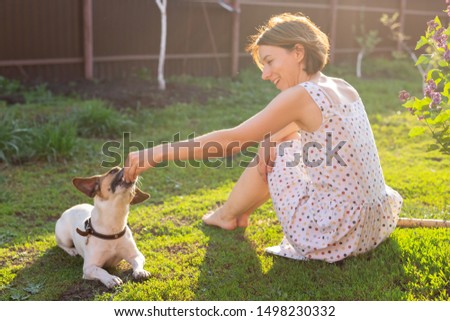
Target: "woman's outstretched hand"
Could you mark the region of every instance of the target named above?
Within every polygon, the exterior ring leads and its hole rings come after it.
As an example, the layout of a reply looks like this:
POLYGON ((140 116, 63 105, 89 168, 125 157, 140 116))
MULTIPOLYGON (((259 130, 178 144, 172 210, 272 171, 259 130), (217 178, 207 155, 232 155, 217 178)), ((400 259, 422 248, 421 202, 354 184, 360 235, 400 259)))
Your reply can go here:
POLYGON ((124 171, 123 180, 128 183, 135 181, 140 174, 151 167, 152 167, 150 162, 149 155, 150 154, 148 149, 138 151, 129 153, 127 158, 124 164, 124 171))

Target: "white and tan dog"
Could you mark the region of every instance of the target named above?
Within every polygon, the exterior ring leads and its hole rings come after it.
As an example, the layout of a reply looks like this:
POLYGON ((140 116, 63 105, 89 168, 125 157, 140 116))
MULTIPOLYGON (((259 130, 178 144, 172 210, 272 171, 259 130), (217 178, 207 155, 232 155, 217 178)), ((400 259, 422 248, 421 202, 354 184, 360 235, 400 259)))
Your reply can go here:
POLYGON ((116 167, 104 174, 85 178, 74 178, 73 183, 77 189, 94 199, 94 206, 87 204, 77 205, 65 211, 56 223, 55 232, 57 244, 70 255, 74 256, 78 254, 84 258, 83 273, 83 278, 91 280, 97 279, 109 288, 122 284, 122 280, 118 277, 110 274, 102 267, 116 266, 123 258, 132 265, 134 279, 147 279, 150 274, 144 268, 145 258, 138 249, 132 236, 131 231, 127 225, 127 221, 130 204, 135 204, 145 201, 150 194, 144 193, 137 188, 134 183, 126 183, 123 179, 123 169, 116 167))

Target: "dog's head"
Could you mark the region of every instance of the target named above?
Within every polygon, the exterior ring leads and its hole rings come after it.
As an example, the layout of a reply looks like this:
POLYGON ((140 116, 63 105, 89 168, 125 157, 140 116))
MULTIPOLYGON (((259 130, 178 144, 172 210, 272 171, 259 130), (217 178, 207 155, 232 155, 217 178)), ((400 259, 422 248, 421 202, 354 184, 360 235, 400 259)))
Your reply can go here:
POLYGON ((135 204, 143 202, 150 197, 150 195, 141 191, 136 185, 135 182, 126 183, 123 179, 123 168, 118 167, 114 167, 106 173, 85 178, 78 177, 73 179, 73 184, 79 191, 92 198, 97 196, 104 200, 108 200, 112 198, 121 198, 126 202, 130 204, 135 204))

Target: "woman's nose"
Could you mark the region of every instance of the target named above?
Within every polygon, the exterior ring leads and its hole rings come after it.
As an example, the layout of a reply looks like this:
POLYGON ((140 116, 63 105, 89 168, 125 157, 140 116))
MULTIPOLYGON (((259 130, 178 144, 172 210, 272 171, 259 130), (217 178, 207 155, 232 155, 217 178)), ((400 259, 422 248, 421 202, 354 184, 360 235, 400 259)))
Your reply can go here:
POLYGON ((265 65, 262 70, 262 76, 261 76, 263 80, 268 80, 270 75, 269 67, 268 69, 265 65))

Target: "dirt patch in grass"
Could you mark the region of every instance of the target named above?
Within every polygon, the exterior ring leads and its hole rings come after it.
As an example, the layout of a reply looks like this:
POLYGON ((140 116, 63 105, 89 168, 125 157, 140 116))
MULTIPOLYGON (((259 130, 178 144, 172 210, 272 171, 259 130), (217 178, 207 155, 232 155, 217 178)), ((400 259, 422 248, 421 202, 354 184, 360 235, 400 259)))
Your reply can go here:
POLYGON ((33 263, 36 256, 40 252, 36 249, 31 247, 19 246, 21 247, 13 248, 15 247, 10 248, 10 254, 5 256, 0 264, 0 267, 9 266, 18 266, 29 265, 33 263))
MULTIPOLYGON (((107 80, 99 81, 91 81, 83 80, 64 83, 46 83, 46 87, 53 95, 78 97, 82 99, 99 99, 107 101, 114 107, 119 109, 126 108, 161 108, 176 103, 191 103, 206 104, 208 100, 230 95, 227 90, 220 88, 210 88, 206 89, 196 85, 182 82, 168 82, 164 91, 158 90, 158 84, 154 81, 137 78, 132 78, 128 79, 107 80)), ((2 93, 0 89, 0 100, 5 101, 7 105, 24 103, 25 99, 22 92, 10 93, 2 93)), ((36 86, 36 84, 26 84, 25 87, 30 89, 36 86)))
POLYGON ((101 292, 114 292, 114 290, 109 290, 101 285, 100 282, 94 281, 81 281, 71 286, 64 292, 60 296, 57 300, 64 301, 86 301, 94 299, 95 295, 101 292))
MULTIPOLYGON (((120 290, 121 286, 110 289, 103 285, 100 281, 96 280, 86 280, 80 279, 79 281, 67 288, 64 292, 60 294, 58 300, 63 301, 78 301, 95 300, 96 295, 108 293, 113 294, 120 290)), ((135 282, 132 277, 132 269, 123 260, 115 267, 107 269, 110 274, 115 275, 121 278, 124 283, 135 282)))

